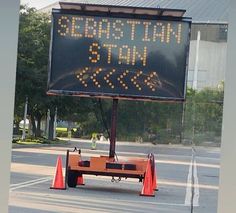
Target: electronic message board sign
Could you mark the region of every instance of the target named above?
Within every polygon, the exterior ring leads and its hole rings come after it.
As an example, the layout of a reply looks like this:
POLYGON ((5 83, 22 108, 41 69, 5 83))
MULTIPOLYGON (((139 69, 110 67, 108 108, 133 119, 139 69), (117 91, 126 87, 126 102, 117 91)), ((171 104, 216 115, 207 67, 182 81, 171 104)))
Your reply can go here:
POLYGON ((159 16, 150 16, 146 17, 142 16, 136 17, 121 15, 117 16, 107 15, 97 13, 89 14, 63 10, 54 10, 52 14, 52 33, 49 77, 48 84, 48 94, 103 97, 131 99, 152 100, 184 100, 185 96, 186 82, 186 76, 190 34, 190 28, 191 22, 182 18, 169 17, 164 19, 159 16))

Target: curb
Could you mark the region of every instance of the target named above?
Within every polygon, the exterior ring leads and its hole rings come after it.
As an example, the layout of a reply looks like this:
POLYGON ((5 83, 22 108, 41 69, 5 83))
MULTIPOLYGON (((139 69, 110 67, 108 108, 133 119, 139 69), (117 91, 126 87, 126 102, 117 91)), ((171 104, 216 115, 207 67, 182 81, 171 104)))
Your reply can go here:
POLYGON ((65 144, 28 144, 30 145, 26 144, 12 144, 12 149, 25 148, 31 148, 46 147, 55 147, 53 146, 58 147, 67 147, 65 146, 69 145, 69 143, 65 144))

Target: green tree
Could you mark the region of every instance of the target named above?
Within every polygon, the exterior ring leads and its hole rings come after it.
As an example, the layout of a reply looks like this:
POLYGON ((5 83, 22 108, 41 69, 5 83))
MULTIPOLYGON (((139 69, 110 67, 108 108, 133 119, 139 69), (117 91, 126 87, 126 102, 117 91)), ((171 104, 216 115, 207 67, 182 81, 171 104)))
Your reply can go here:
POLYGON ((221 136, 222 119, 223 109, 223 98, 224 94, 223 87, 218 88, 206 88, 202 90, 198 91, 192 90, 193 89, 188 89, 186 105, 185 106, 185 120, 184 124, 185 130, 185 136, 189 138, 194 142, 198 143, 209 140, 211 141, 215 141, 215 138, 221 136))
POLYGON ((16 79, 15 114, 15 118, 20 117, 21 113, 20 112, 27 96, 29 101, 28 113, 33 126, 33 130, 35 135, 40 135, 40 122, 44 114, 45 110, 45 106, 44 101, 46 97, 47 71, 48 61, 50 30, 50 17, 46 14, 39 13, 33 8, 29 8, 26 6, 21 6, 20 15, 18 49, 17 72, 16 79), (39 121, 36 130, 35 120, 39 121))

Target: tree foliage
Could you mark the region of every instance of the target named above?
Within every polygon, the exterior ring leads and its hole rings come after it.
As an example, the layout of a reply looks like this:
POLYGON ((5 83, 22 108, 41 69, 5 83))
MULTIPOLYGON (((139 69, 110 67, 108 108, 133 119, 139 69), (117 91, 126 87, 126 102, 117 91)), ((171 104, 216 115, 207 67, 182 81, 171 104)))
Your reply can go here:
POLYGON ((49 19, 48 15, 39 13, 38 14, 34 8, 29 8, 25 6, 21 6, 20 15, 18 49, 17 72, 16 78, 15 113, 15 117, 21 117, 23 112, 22 107, 24 104, 26 97, 28 97, 29 103, 28 111, 29 117, 32 122, 35 135, 40 129, 40 125, 38 125, 38 131, 36 131, 35 118, 40 121, 43 116, 45 108, 44 105, 44 101, 46 97, 45 91, 47 79, 47 68, 48 60, 49 44, 50 26, 49 19))
POLYGON ((28 111, 29 118, 33 126, 33 131, 36 136, 41 136, 41 127, 40 125, 42 118, 46 116, 47 109, 51 109, 51 124, 53 123, 55 108, 58 107, 58 114, 63 116, 68 115, 72 115, 76 105, 73 98, 69 97, 50 97, 46 95, 48 71, 49 52, 50 40, 50 31, 51 25, 50 20, 50 16, 47 14, 37 12, 34 8, 29 8, 26 6, 21 6, 20 15, 18 49, 17 72, 16 78, 15 113, 15 120, 19 121, 23 116, 23 110, 26 97, 28 97, 29 102, 28 111))
POLYGON ((218 143, 221 135, 222 122, 223 108, 223 101, 224 93, 223 88, 206 88, 198 92, 189 88, 187 95, 187 100, 185 106, 185 116, 184 125, 186 137, 191 138, 193 142, 198 143, 204 141, 215 141, 218 136, 218 143))

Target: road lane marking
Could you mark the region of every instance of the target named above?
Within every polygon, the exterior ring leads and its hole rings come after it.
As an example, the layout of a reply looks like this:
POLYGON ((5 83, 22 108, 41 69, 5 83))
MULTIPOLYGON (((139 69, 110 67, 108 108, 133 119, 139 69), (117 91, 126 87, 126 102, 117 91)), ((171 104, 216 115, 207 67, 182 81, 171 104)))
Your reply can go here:
MULTIPOLYGON (((188 185, 188 183, 184 182, 179 182, 171 180, 163 179, 158 179, 158 183, 159 185, 163 185, 175 187, 182 187, 186 188, 188 185)), ((98 176, 84 175, 85 178, 83 179, 90 180, 107 181, 108 181, 112 178, 108 176, 98 176)), ((196 186, 200 189, 215 190, 219 190, 219 186, 213 185, 199 184, 196 186)), ((120 179, 125 183, 127 183, 136 185, 140 185, 140 183, 135 179, 120 179)))
POLYGON ((12 155, 12 158, 25 158, 27 156, 14 155, 12 155))
POLYGON ((33 180, 20 183, 15 184, 11 184, 10 187, 10 192, 14 191, 14 190, 23 188, 31 186, 42 183, 46 182, 53 179, 51 178, 53 177, 43 177, 45 178, 41 178, 33 180))
POLYGON ((194 168, 194 172, 193 170, 194 174, 193 172, 194 176, 194 192, 193 205, 195 206, 199 206, 199 195, 200 197, 199 188, 199 184, 197 172, 197 167, 196 160, 194 160, 194 166, 193 164, 194 168))
POLYGON ((17 186, 31 183, 37 181, 35 182, 47 179, 49 177, 44 177, 42 178, 36 179, 23 182, 12 184, 11 183, 10 187, 14 187, 17 186))
MULTIPOLYGON (((73 212, 88 212, 92 213, 99 212, 135 212, 140 208, 144 208, 144 212, 158 212, 160 205, 160 211, 166 206, 179 208, 187 210, 187 207, 182 203, 173 203, 157 202, 155 198, 146 200, 143 196, 136 200, 131 199, 133 198, 123 199, 117 199, 117 197, 111 198, 106 197, 102 196, 94 197, 93 202, 90 203, 91 197, 84 194, 81 197, 78 193, 78 196, 72 196, 68 197, 68 194, 56 193, 51 195, 44 193, 22 192, 17 195, 17 201, 13 200, 9 203, 15 206, 20 207, 24 207, 28 205, 30 199, 30 207, 38 210, 42 212, 68 212, 66 213, 73 212), (111 207, 107 208, 109 203, 111 207), (158 210, 155 209, 158 208, 158 210)), ((75 191, 78 189, 73 189, 70 191, 75 191)), ((142 210, 140 209, 139 212, 142 210)))
POLYGON ((186 206, 190 206, 191 204, 192 188, 192 174, 193 162, 191 159, 191 162, 189 166, 189 169, 187 181, 186 193, 185 200, 185 204, 186 206))
MULTIPOLYGON (((181 161, 167 160, 155 160, 156 163, 171 164, 180 165, 184 165, 188 166, 192 165, 192 162, 188 163, 190 162, 181 161)), ((196 163, 196 166, 200 167, 215 168, 217 169, 220 168, 220 165, 210 164, 200 163, 196 163)))
POLYGON ((30 158, 43 156, 43 154, 41 153, 37 153, 39 154, 27 155, 29 156, 23 155, 17 155, 13 154, 12 157, 12 158, 16 159, 17 158, 30 158))
MULTIPOLYGON (((158 180, 158 184, 161 185, 166 185, 180 187, 188 187, 188 183, 184 182, 186 183, 181 182, 169 181, 162 180, 158 180)), ((199 189, 215 190, 219 190, 219 186, 212 185, 198 184, 199 189)))
POLYGON ((188 206, 196 207, 199 206, 199 199, 200 195, 199 190, 199 183, 197 173, 197 164, 195 158, 194 149, 193 152, 191 162, 189 168, 188 176, 187 181, 186 193, 185 200, 185 205, 188 206))
POLYGON ((22 173, 31 175, 46 176, 52 176, 54 175, 55 167, 53 166, 38 165, 26 163, 20 163, 12 162, 11 165, 11 172, 18 173, 22 173))

